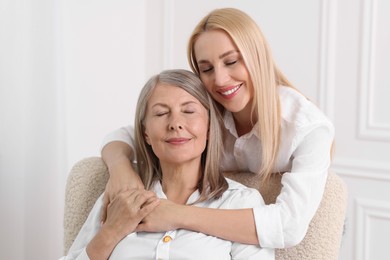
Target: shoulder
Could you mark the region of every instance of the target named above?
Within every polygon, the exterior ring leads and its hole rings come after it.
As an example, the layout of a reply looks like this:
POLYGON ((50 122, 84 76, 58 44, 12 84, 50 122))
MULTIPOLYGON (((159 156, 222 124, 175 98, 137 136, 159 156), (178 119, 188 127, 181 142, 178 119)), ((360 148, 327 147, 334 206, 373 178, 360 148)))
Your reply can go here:
POLYGON ((228 185, 228 189, 224 193, 221 198, 223 202, 222 207, 231 208, 251 208, 256 206, 260 204, 264 204, 264 201, 258 190, 253 188, 250 188, 238 182, 232 180, 228 178, 226 178, 228 185))
POLYGON ((279 86, 279 92, 280 102, 282 121, 287 125, 296 129, 309 128, 324 127, 329 129, 329 131, 333 132, 333 124, 327 116, 321 111, 319 107, 298 91, 292 87, 279 86))

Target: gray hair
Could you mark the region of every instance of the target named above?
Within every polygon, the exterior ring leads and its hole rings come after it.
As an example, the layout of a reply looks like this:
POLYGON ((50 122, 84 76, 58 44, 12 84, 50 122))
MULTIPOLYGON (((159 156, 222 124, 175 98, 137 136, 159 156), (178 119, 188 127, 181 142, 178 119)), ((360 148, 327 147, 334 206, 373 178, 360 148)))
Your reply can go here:
POLYGON ((135 150, 138 172, 146 188, 150 189, 153 182, 162 179, 162 175, 159 160, 145 140, 144 131, 145 133, 144 121, 148 102, 154 90, 157 85, 166 85, 175 86, 184 90, 197 99, 204 107, 208 111, 209 119, 209 129, 207 145, 202 155, 201 165, 202 173, 202 177, 199 182, 198 187, 200 194, 200 199, 197 201, 203 201, 212 198, 219 198, 228 186, 226 181, 221 171, 220 165, 223 149, 223 135, 220 110, 208 93, 202 82, 196 74, 186 70, 176 69, 178 70, 166 70, 150 78, 142 89, 137 103, 135 123, 135 150))

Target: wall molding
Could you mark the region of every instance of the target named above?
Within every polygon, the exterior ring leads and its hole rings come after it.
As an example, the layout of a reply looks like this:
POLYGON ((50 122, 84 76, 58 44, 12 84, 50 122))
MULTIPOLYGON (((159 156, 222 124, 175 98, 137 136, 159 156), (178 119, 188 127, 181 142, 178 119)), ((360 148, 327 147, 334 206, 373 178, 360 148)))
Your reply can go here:
POLYGON ((390 163, 384 163, 369 161, 365 161, 354 159, 335 159, 332 164, 331 169, 335 172, 341 176, 356 178, 366 179, 380 181, 385 181, 390 182, 390 163))
POLYGON ((174 36, 173 38, 174 28, 174 4, 173 0, 164 0, 163 9, 163 47, 164 45, 163 52, 163 69, 172 69, 173 67, 173 42, 174 36))
POLYGON ((376 39, 375 30, 377 23, 377 0, 362 0, 362 5, 361 10, 362 14, 361 33, 361 42, 359 54, 359 73, 360 77, 359 82, 359 94, 358 105, 359 109, 358 126, 358 139, 373 141, 390 141, 390 124, 374 122, 373 118, 374 110, 373 106, 374 104, 374 70, 375 50, 374 48, 376 39))
POLYGON ((337 2, 334 0, 322 0, 320 7, 320 34, 319 59, 318 98, 319 106, 332 121, 334 120, 334 111, 335 103, 334 99, 335 95, 335 86, 334 81, 336 49, 337 25, 337 2))
POLYGON ((386 201, 367 199, 358 198, 355 200, 356 216, 355 228, 356 232, 355 243, 356 252, 355 259, 357 260, 370 259, 370 247, 369 249, 370 241, 370 224, 378 218, 388 220, 390 226, 390 203, 386 201))

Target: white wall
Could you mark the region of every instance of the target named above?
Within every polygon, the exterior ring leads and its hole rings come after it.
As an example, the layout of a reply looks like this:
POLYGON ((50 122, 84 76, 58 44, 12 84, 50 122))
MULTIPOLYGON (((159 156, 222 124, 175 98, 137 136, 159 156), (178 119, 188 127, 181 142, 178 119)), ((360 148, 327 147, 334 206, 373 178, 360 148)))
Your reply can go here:
POLYGON ((1 118, 0 133, 0 259, 56 259, 62 255, 62 221, 65 181, 70 168, 80 158, 88 156, 99 155, 100 144, 105 134, 117 127, 132 122, 132 109, 144 80, 145 4, 141 1, 99 1, 5 0, 0 2, 0 114, 1 118))
POLYGON ((106 1, 62 1, 61 15, 62 19, 61 47, 62 61, 62 86, 64 90, 65 99, 66 123, 65 127, 67 136, 66 141, 68 168, 81 158, 94 155, 99 155, 100 147, 103 138, 106 134, 120 126, 132 123, 133 119, 133 112, 140 88, 144 85, 145 73, 145 33, 145 3, 141 1, 128 1, 124 0, 106 1))
POLYGON ((390 166, 387 158, 390 147, 390 119, 386 111, 390 109, 388 101, 390 79, 387 72, 390 58, 390 35, 388 30, 390 5, 386 0, 337 0, 217 1, 198 0, 194 1, 166 0, 128 1, 124 0, 2 0, 0 4, 0 206, 0 259, 55 259, 62 255, 62 230, 63 194, 67 174, 74 163, 83 157, 99 155, 101 139, 112 130, 132 122, 135 103, 140 89, 149 76, 166 68, 188 68, 186 57, 186 45, 189 34, 197 21, 213 8, 228 6, 237 7, 247 12, 258 22, 269 41, 279 65, 296 86, 319 105, 336 125, 336 150, 333 168, 347 183, 349 190, 349 206, 346 234, 343 241, 341 259, 383 259, 387 252, 385 242, 390 230, 390 166))
POLYGON ((61 226, 62 211, 61 199, 63 188, 63 152, 61 148, 62 141, 59 126, 58 87, 56 83, 56 58, 57 54, 56 45, 56 7, 54 2, 40 0, 32 2, 26 1, 2 1, 0 5, 0 74, 1 147, 0 154, 0 184, 1 212, 0 259, 48 259, 58 254, 61 244, 59 231, 61 226))

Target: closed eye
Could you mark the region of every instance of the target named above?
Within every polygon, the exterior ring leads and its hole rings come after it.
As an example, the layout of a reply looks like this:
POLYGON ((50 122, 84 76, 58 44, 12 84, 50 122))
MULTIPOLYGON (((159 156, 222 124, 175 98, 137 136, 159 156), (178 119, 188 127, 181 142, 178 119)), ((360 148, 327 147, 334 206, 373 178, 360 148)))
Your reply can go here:
POLYGON ((229 65, 233 65, 238 61, 236 60, 228 62, 224 63, 229 66, 229 65))
POLYGON ((155 116, 159 117, 163 116, 169 113, 167 112, 160 112, 155 114, 157 115, 155 116))
POLYGON ((202 73, 206 73, 212 71, 213 69, 213 67, 211 67, 202 69, 201 70, 202 73))

